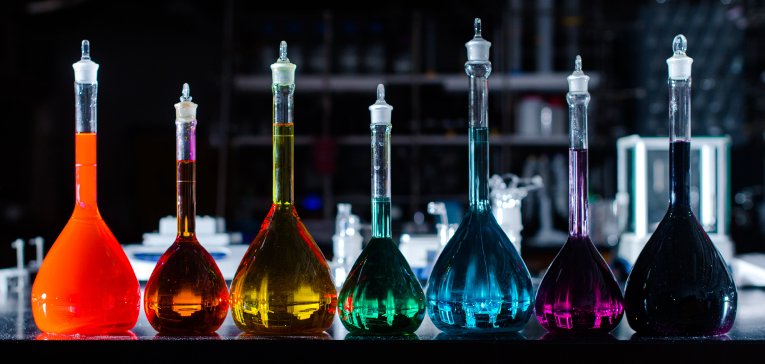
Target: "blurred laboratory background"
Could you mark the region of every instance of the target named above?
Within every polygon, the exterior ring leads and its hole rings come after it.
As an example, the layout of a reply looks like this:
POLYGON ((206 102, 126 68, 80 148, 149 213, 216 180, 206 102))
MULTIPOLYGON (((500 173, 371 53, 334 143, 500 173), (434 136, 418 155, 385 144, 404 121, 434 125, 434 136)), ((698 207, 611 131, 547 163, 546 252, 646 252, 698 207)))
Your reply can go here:
MULTIPOLYGON (((138 1, 32 0, 0 2, 0 95, 4 117, 1 150, 6 167, 0 182, 0 268, 17 265, 12 240, 42 237, 47 251, 70 216, 74 197, 74 109, 72 64, 80 58, 80 40, 90 39, 92 59, 99 63, 99 206, 106 221, 122 245, 141 244, 164 234, 173 238, 175 213, 174 110, 183 82, 189 82, 198 110, 198 215, 210 217, 209 237, 226 236, 224 243, 247 245, 257 231, 271 203, 271 65, 277 58, 279 41, 288 41, 290 60, 297 65, 295 108, 295 198, 301 216, 328 260, 333 261, 339 244, 350 259, 369 235, 370 199, 369 105, 374 102, 376 84, 385 83, 387 100, 393 107, 392 168, 393 231, 410 263, 423 278, 467 205, 467 79, 463 69, 474 16, 483 18, 483 36, 492 42, 489 111, 493 210, 507 233, 514 238, 532 274, 541 274, 565 240, 568 221, 568 115, 565 93, 576 55, 580 54, 590 79, 590 205, 592 238, 622 278, 667 208, 668 188, 666 63, 674 34, 684 33, 693 62, 693 207, 725 258, 739 257, 755 268, 765 248, 765 50, 765 0, 688 1, 654 0, 619 2, 601 0, 475 1, 340 3, 325 2, 289 7, 237 0, 195 2, 175 0, 138 1)), ((28 249, 25 260, 34 260, 34 249, 28 249)))

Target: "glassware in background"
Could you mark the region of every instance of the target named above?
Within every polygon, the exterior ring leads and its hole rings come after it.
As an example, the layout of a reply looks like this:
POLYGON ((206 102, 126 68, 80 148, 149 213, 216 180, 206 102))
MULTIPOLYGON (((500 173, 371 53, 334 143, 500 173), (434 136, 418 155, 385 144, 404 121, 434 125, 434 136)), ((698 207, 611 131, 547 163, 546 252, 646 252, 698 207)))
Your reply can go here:
POLYGON ((294 78, 296 66, 287 59, 287 43, 281 41, 279 59, 271 65, 273 81, 273 204, 260 229, 242 260, 231 285, 231 307, 233 320, 240 329, 250 334, 284 335, 319 334, 331 326, 337 306, 337 293, 329 267, 321 251, 303 224, 295 209, 293 188, 294 146, 293 102, 295 85, 294 78))
POLYGON ((401 334, 414 333, 421 324, 425 314, 425 299, 422 287, 407 261, 392 238, 391 229, 391 194, 390 161, 391 115, 392 108, 385 100, 384 86, 380 83, 377 90, 377 102, 370 107, 371 116, 372 154, 372 237, 356 261, 340 291, 339 298, 339 313, 341 321, 351 334, 401 334))
POLYGON ((97 203, 97 73, 99 65, 91 60, 89 42, 83 39, 81 60, 73 65, 75 77, 76 122, 75 145, 75 207, 70 219, 50 249, 37 274, 31 292, 31 308, 36 325, 43 332, 55 334, 74 334, 95 335, 125 332, 133 328, 137 321, 140 308, 140 289, 138 281, 126 255, 100 214, 97 203))
POLYGON ((144 310, 150 325, 161 334, 188 334, 197 335, 213 333, 219 328, 227 316, 229 304, 229 293, 227 283, 214 259, 198 240, 196 233, 196 117, 197 104, 192 103, 188 84, 184 84, 180 102, 175 104, 176 114, 176 203, 177 236, 174 242, 159 259, 144 289, 144 310))
POLYGON ((492 210, 495 217, 502 229, 516 248, 519 254, 521 253, 522 239, 521 233, 523 229, 521 209, 522 199, 527 196, 529 191, 535 190, 544 187, 540 176, 536 176, 529 178, 521 178, 513 174, 506 174, 502 176, 498 175, 494 175, 489 179, 490 193, 492 204, 492 210))
POLYGON ((569 176, 569 234, 567 240, 548 268, 540 284, 535 301, 537 321, 547 330, 554 333, 579 334, 607 334, 619 324, 623 315, 623 299, 621 289, 609 267, 589 237, 588 202, 588 152, 587 107, 591 97, 586 88, 589 77, 582 72, 581 58, 577 55, 575 72, 568 77, 569 89, 568 97, 570 121, 569 176))
POLYGON ((677 35, 673 41, 674 55, 667 60, 669 77, 670 181, 671 188, 669 206, 667 212, 639 255, 629 276, 625 292, 625 302, 626 314, 630 325, 639 335, 682 336, 708 336, 724 334, 730 330, 734 322, 737 308, 737 289, 725 261, 693 213, 690 200, 691 86, 691 67, 693 60, 686 55, 687 41, 683 35, 677 35))
POLYGON ((469 203, 469 209, 458 229, 439 255, 427 284, 428 313, 435 326, 445 332, 455 334, 515 333, 525 326, 533 311, 532 283, 530 275, 521 257, 494 217, 489 197, 488 88, 488 78, 491 72, 489 57, 490 43, 481 37, 481 21, 475 18, 475 37, 466 44, 468 59, 464 68, 469 78, 469 203))
POLYGON ((351 212, 352 205, 344 202, 337 204, 337 212, 335 224, 335 233, 332 237, 333 247, 333 257, 331 263, 336 286, 339 288, 345 281, 354 263, 362 251, 363 239, 361 231, 361 225, 359 217, 351 212))

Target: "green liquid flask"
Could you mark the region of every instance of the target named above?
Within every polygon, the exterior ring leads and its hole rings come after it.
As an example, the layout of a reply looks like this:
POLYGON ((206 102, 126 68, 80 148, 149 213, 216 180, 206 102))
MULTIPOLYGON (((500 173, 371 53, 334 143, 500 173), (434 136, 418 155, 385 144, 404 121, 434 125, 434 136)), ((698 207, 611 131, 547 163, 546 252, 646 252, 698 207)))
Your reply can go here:
POLYGON ((339 312, 341 321, 351 334, 411 334, 420 326, 425 314, 425 297, 420 283, 392 238, 391 229, 390 155, 391 115, 392 107, 384 101, 384 87, 380 83, 377 90, 377 102, 369 107, 371 114, 372 196, 372 237, 356 261, 341 289, 339 297, 340 303, 339 312))
POLYGON ((287 43, 282 41, 280 48, 280 58, 271 66, 273 78, 272 88, 273 96, 273 203, 259 231, 244 256, 231 283, 231 309, 234 322, 242 330, 249 334, 266 335, 318 335, 331 326, 337 306, 337 293, 329 267, 321 251, 301 221, 294 206, 293 181, 294 126, 293 117, 294 78, 296 66, 287 59, 287 43))

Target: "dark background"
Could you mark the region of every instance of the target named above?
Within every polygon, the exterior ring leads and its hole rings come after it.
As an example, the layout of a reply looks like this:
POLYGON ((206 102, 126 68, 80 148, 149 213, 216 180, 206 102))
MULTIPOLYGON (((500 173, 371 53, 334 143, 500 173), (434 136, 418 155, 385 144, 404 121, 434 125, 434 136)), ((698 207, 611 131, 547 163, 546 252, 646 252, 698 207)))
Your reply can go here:
MULTIPOLYGON (((270 89, 256 82, 271 77, 268 65, 276 59, 279 40, 288 40, 291 60, 298 64, 295 116, 297 140, 295 181, 298 210, 324 251, 330 246, 336 202, 350 202, 363 221, 369 221, 368 105, 374 103, 374 86, 361 90, 333 87, 301 90, 301 77, 328 80, 343 76, 422 75, 435 77, 464 74, 465 44, 472 36, 472 18, 483 18, 484 37, 492 41, 493 74, 550 75, 537 69, 538 13, 533 2, 523 2, 520 62, 512 62, 511 33, 512 1, 441 1, 434 4, 398 1, 314 4, 304 8, 282 1, 279 6, 245 1, 107 1, 43 0, 0 2, 0 98, 4 117, 0 148, 5 166, 0 181, 0 266, 14 265, 13 239, 43 236, 48 248, 69 218, 73 201, 74 117, 72 64, 80 58, 80 40, 90 39, 93 60, 99 64, 99 206, 107 222, 121 243, 140 243, 142 233, 157 230, 159 217, 174 215, 174 110, 183 82, 189 82, 194 102, 198 103, 198 214, 225 216, 229 230, 241 231, 249 241, 269 207, 271 190, 270 89), (358 56, 357 70, 343 62, 354 54, 358 56), (330 51, 322 58, 319 45, 330 51)), ((566 1, 554 0, 551 9, 553 35, 552 72, 570 74, 575 53, 583 55, 585 71, 601 75, 599 84, 591 90, 590 133, 590 190, 592 195, 612 199, 616 189, 615 138, 630 134, 666 136, 666 59, 671 53, 672 35, 683 31, 689 38, 689 55, 694 58, 694 135, 731 135, 731 235, 739 252, 765 250, 763 243, 763 134, 765 103, 764 1, 566 1), (709 72, 702 73, 706 58, 709 72)), ((433 218, 424 213, 427 201, 444 200, 467 203, 467 147, 433 144, 393 144, 394 233, 414 231, 413 217, 423 216, 428 227, 433 218)), ((446 90, 440 83, 399 82, 386 85, 388 102, 393 105, 394 141, 397 135, 445 137, 467 133, 467 92, 446 90)), ((517 128, 516 113, 519 101, 531 95, 565 107, 565 90, 491 89, 490 122, 494 134, 513 135, 517 128)), ((566 137, 492 145, 491 173, 520 173, 528 156, 552 156, 566 153, 566 137)), ((532 233, 539 222, 525 216, 526 233, 532 233)), ((566 216, 557 215, 554 224, 565 231, 566 216)))

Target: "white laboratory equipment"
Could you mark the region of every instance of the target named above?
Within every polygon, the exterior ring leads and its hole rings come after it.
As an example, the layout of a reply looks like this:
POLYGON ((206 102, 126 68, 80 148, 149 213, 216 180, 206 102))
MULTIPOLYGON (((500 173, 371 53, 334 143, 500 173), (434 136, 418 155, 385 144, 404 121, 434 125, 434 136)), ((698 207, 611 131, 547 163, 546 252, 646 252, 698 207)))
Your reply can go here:
MULTIPOLYGON (((240 262, 249 246, 248 244, 242 244, 242 235, 238 232, 227 232, 225 222, 222 217, 208 216, 196 216, 196 234, 200 243, 210 254, 216 262, 225 280, 232 280, 235 274, 240 262)), ((140 283, 148 281, 157 262, 162 255, 175 240, 177 236, 176 216, 165 216, 160 219, 158 231, 154 232, 144 233, 140 244, 126 244, 122 246, 140 283)))
POLYGON ((361 253, 363 246, 363 237, 361 231, 361 225, 360 218, 351 212, 352 205, 347 203, 338 203, 335 224, 335 232, 332 237, 333 257, 330 263, 332 270, 336 286, 340 287, 344 282, 355 261, 361 253))
POLYGON ((530 178, 522 178, 513 174, 506 174, 502 175, 494 175, 489 179, 490 196, 492 204, 492 211, 497 221, 502 229, 516 248, 519 253, 521 252, 521 233, 523 229, 521 210, 522 200, 527 196, 530 191, 543 187, 542 178, 539 176, 534 176, 530 178))
MULTIPOLYGON (((642 137, 634 134, 617 139, 617 200, 628 201, 626 229, 619 240, 618 256, 630 264, 634 263, 645 244, 666 212, 668 204, 669 188, 669 155, 666 137, 642 137)), ((729 235, 730 197, 729 181, 730 177, 729 166, 730 137, 726 136, 718 137, 694 137, 691 146, 691 206, 694 213, 714 244, 727 262, 731 262, 734 254, 734 247, 729 235)))
POLYGON ((12 292, 21 293, 25 292, 25 288, 31 283, 31 275, 37 272, 42 263, 44 239, 41 237, 35 237, 28 240, 28 245, 35 246, 35 259, 25 264, 25 241, 22 239, 15 239, 10 245, 16 250, 16 266, 0 269, 0 301, 4 300, 8 294, 12 292))

